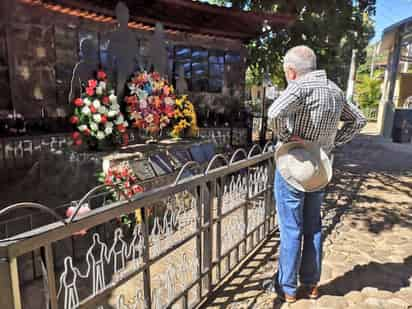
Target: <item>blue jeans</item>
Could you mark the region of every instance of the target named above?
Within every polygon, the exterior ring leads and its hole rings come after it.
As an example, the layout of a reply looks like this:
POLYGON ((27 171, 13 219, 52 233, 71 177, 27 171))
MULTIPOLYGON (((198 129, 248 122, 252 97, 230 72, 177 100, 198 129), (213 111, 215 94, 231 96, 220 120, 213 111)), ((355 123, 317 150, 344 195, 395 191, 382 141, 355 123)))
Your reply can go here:
POLYGON ((274 189, 276 204, 278 222, 280 230, 280 245, 279 264, 276 282, 283 292, 292 296, 296 296, 298 272, 301 284, 310 285, 316 285, 320 279, 321 270, 322 252, 321 218, 320 209, 324 195, 323 191, 308 193, 302 192, 289 185, 282 177, 278 171, 276 171, 274 189))

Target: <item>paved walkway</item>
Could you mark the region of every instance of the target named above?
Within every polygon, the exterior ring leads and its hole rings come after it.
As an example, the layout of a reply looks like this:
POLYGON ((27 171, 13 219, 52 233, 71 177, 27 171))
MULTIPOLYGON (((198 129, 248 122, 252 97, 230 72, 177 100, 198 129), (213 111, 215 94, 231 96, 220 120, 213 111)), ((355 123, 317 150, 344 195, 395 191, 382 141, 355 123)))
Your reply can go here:
POLYGON ((342 152, 336 157, 334 182, 328 190, 323 216, 325 237, 323 270, 321 281, 322 296, 317 301, 301 300, 292 305, 281 304, 276 295, 267 295, 261 291, 262 280, 272 277, 275 271, 278 246, 278 235, 273 235, 263 246, 218 292, 215 297, 204 307, 209 308, 284 308, 320 309, 331 308, 337 309, 374 308, 390 309, 412 308, 412 145, 399 145, 389 144, 377 137, 363 136, 344 148, 342 152))

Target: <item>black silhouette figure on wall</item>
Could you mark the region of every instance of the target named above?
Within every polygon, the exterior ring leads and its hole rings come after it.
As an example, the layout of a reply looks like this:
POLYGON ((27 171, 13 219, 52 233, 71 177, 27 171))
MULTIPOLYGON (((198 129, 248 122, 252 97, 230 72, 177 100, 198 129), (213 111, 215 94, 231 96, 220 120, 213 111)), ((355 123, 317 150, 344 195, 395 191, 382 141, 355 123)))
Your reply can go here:
POLYGON ((98 61, 95 54, 96 46, 95 47, 92 38, 84 38, 80 43, 80 51, 82 58, 75 66, 73 70, 71 81, 70 90, 68 99, 70 104, 73 99, 80 96, 82 87, 82 81, 86 81, 92 77, 98 68, 98 61))
POLYGON ((118 29, 109 35, 109 42, 108 51, 111 58, 111 65, 116 75, 116 93, 118 98, 122 99, 124 95, 125 85, 127 81, 134 72, 140 66, 139 52, 139 48, 136 34, 128 28, 129 16, 129 8, 122 2, 118 2, 115 9, 116 16, 118 23, 118 29))
POLYGON ((150 45, 149 43, 151 55, 150 60, 150 68, 159 73, 164 77, 168 77, 168 55, 167 51, 163 25, 157 21, 154 33, 150 40, 150 45))

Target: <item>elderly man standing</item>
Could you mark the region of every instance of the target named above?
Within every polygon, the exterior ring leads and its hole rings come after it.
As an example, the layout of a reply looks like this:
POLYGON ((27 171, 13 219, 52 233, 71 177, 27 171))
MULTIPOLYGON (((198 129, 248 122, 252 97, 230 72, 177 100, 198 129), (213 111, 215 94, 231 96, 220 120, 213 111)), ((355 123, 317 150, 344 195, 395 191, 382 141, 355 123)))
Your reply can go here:
MULTIPOLYGON (((325 70, 317 70, 316 56, 312 49, 306 46, 298 46, 289 50, 284 57, 284 71, 289 85, 282 94, 269 108, 268 115, 275 123, 281 145, 313 143, 327 158, 335 147, 350 141, 366 124, 366 120, 358 108, 345 100, 345 95, 337 85, 328 79, 325 70), (343 126, 339 129, 340 121, 343 121, 343 126)), ((298 275, 301 286, 302 297, 317 298, 319 293, 317 287, 321 275, 322 251, 321 218, 320 209, 324 196, 323 188, 315 191, 305 190, 300 186, 295 186, 282 175, 279 165, 275 177, 274 191, 280 231, 280 248, 278 272, 274 279, 263 284, 267 292, 276 292, 282 300, 291 303, 297 301, 298 275)), ((307 159, 294 158, 296 162, 303 162, 307 159)))

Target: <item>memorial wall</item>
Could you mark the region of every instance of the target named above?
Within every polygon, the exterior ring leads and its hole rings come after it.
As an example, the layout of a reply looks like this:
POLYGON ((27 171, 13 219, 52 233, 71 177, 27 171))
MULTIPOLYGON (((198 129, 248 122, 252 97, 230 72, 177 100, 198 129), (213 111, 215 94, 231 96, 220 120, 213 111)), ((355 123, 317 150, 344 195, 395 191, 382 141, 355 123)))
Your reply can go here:
MULTIPOLYGON (((78 88, 72 89, 78 75, 88 75, 98 67, 104 69, 112 79, 118 79, 115 66, 120 64, 123 74, 123 84, 137 68, 150 69, 154 55, 151 51, 154 27, 146 26, 129 21, 126 38, 117 24, 114 8, 111 17, 100 16, 92 11, 74 11, 62 6, 54 7, 46 5, 42 1, 22 0, 7 0, 1 2, 0 19, 0 105, 0 136, 54 133, 66 132, 71 129, 66 120, 73 110, 68 100, 78 93, 78 88), (118 59, 129 59, 120 63, 118 59)), ((243 98, 246 53, 240 41, 212 36, 185 33, 166 29, 163 35, 166 51, 160 55, 171 84, 176 87, 179 76, 179 66, 183 68, 188 93, 198 108, 199 124, 205 127, 231 125, 235 127, 244 122, 244 109, 241 103, 243 98), (224 119, 227 114, 234 115, 228 124, 224 119)), ((122 91, 117 91, 120 97, 122 91)))

